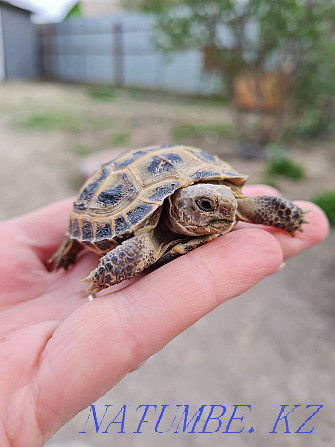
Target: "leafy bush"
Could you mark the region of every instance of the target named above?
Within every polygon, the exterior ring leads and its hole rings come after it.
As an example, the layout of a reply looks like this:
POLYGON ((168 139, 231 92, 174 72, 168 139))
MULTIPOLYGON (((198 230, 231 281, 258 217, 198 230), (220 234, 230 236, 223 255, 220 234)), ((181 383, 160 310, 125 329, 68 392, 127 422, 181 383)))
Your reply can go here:
POLYGON ((284 177, 293 180, 300 180, 305 177, 305 174, 303 168, 286 157, 279 158, 275 158, 270 160, 266 168, 266 178, 272 178, 278 176, 284 177))
POLYGON ((327 191, 321 192, 313 197, 311 201, 319 206, 324 211, 328 218, 331 225, 335 225, 335 190, 329 190, 331 191, 327 191))
POLYGON ((119 0, 125 7, 138 9, 144 12, 153 14, 155 18, 155 41, 160 49, 171 53, 185 49, 202 48, 204 52, 204 67, 207 72, 219 74, 224 83, 227 95, 234 105, 234 115, 236 130, 244 140, 256 140, 264 144, 284 136, 300 120, 306 110, 311 109, 321 116, 310 116, 301 133, 312 136, 326 128, 329 122, 333 120, 331 108, 325 112, 335 94, 334 74, 335 70, 335 2, 328 0, 250 0, 246 1, 222 0, 119 0), (259 123, 258 134, 249 135, 244 112, 237 108, 236 81, 241 75, 249 77, 256 85, 256 117, 259 123), (279 76, 280 83, 276 86, 274 93, 278 106, 274 107, 271 127, 263 106, 264 99, 262 79, 269 75, 269 69, 279 76))
POLYGON ((321 113, 319 109, 314 108, 308 110, 303 113, 302 118, 297 120, 292 129, 292 134, 300 137, 304 139, 308 139, 324 137, 328 133, 331 131, 332 121, 321 113))

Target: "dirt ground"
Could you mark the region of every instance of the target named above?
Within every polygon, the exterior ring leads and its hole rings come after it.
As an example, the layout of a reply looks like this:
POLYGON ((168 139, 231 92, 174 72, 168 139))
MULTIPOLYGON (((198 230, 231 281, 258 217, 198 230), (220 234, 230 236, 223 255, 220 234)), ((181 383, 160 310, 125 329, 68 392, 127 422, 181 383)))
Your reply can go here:
MULTIPOLYGON (((331 447, 335 441, 335 385, 334 380, 335 358, 335 277, 335 233, 333 229, 328 240, 291 260, 283 271, 262 281, 256 287, 207 316, 181 335, 96 403, 97 412, 102 415, 107 404, 113 404, 116 412, 127 403, 126 434, 118 434, 116 427, 107 434, 96 433, 93 425, 87 425, 87 434, 81 434, 89 411, 83 411, 62 429, 47 445, 52 447, 123 446, 187 446, 284 446, 331 447), (193 415, 202 404, 225 404, 231 415, 234 404, 252 405, 251 422, 256 431, 237 434, 193 434, 155 433, 153 418, 143 429, 143 434, 133 434, 139 419, 135 409, 142 404, 170 405, 172 420, 176 405, 189 405, 193 415), (286 434, 283 420, 278 426, 278 433, 270 434, 282 404, 301 404, 300 413, 290 419, 291 434, 286 434), (305 405, 324 405, 305 430, 315 429, 311 434, 295 434, 296 429, 310 413, 304 411, 305 405)), ((202 101, 165 98, 120 92, 106 101, 92 96, 88 87, 35 83, 10 83, 0 85, 0 183, 2 194, 0 217, 6 219, 76 193, 89 156, 104 148, 122 148, 176 142, 174 129, 180 124, 209 128, 196 138, 188 136, 182 142, 197 145, 213 153, 221 154, 240 171, 250 174, 250 183, 262 182, 264 161, 238 158, 233 141, 214 130, 219 123, 231 124, 229 111, 221 104, 202 101)), ((334 187, 335 150, 333 141, 295 144, 289 155, 306 169, 306 179, 298 183, 285 181, 278 182, 282 194, 292 199, 309 199, 317 192, 334 187)), ((213 422, 212 431, 218 426, 213 422)))

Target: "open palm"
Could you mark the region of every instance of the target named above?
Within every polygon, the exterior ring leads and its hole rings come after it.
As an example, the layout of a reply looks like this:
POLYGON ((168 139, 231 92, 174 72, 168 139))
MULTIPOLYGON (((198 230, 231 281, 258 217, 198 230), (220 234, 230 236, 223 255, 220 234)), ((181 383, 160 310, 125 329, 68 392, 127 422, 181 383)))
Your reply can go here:
MULTIPOLYGON (((61 271, 53 274, 48 271, 46 261, 62 241, 71 203, 67 200, 18 218, 1 223, 0 272, 0 446, 27 446, 40 446, 73 416, 98 398, 151 355, 159 350, 174 337, 225 300, 239 295, 263 278, 279 269, 284 258, 292 256, 323 239, 327 233, 327 222, 322 212, 314 204, 298 202, 301 207, 310 209, 310 225, 304 225, 305 232, 293 238, 284 231, 240 223, 236 230, 134 281, 122 289, 110 288, 92 302, 88 301, 81 281, 97 264, 97 256, 86 251, 81 253, 76 264, 68 273, 61 271)), ((247 195, 277 194, 271 187, 246 187, 247 195)))

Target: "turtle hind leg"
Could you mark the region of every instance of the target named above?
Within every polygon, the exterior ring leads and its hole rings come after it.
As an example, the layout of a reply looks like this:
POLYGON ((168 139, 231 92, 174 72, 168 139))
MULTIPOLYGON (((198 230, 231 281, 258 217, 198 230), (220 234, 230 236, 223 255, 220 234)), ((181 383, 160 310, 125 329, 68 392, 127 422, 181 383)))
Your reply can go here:
POLYGON ((82 247, 78 241, 70 238, 66 238, 62 244, 56 252, 48 259, 47 263, 53 263, 52 271, 55 271, 62 267, 66 270, 73 264, 75 263, 78 252, 80 251, 82 247))
POLYGON ((236 215, 237 219, 246 222, 266 225, 271 226, 285 230, 293 235, 295 231, 303 232, 302 225, 304 223, 308 223, 308 220, 304 216, 304 211, 287 199, 273 196, 257 196, 253 197, 242 197, 237 199, 238 203, 238 207, 236 215))
POLYGON ((162 249, 163 244, 153 236, 153 232, 149 232, 141 235, 135 236, 127 240, 103 256, 100 260, 98 267, 91 272, 89 276, 81 281, 91 283, 87 290, 88 294, 95 294, 101 290, 131 278, 139 274, 154 263, 159 259, 162 249))

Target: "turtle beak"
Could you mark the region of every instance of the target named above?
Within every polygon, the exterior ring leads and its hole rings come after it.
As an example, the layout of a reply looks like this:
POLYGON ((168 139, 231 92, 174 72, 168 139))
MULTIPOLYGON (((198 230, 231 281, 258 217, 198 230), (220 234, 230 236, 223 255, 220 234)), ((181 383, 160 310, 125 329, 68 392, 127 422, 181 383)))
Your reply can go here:
POLYGON ((221 200, 221 201, 219 209, 220 217, 220 219, 222 215, 222 220, 224 220, 228 222, 235 222, 236 218, 237 217, 235 217, 238 204, 236 199, 234 197, 230 197, 223 200, 221 200))
POLYGON ((211 227, 215 229, 220 233, 226 233, 230 231, 234 227, 236 220, 236 216, 237 202, 234 198, 233 200, 227 200, 220 206, 219 211, 216 216, 212 219, 210 223, 211 227))
POLYGON ((235 219, 228 218, 230 219, 225 218, 219 219, 221 218, 213 220, 210 223, 210 227, 213 229, 215 229, 217 234, 222 233, 226 233, 230 231, 234 226, 235 222, 235 219))

